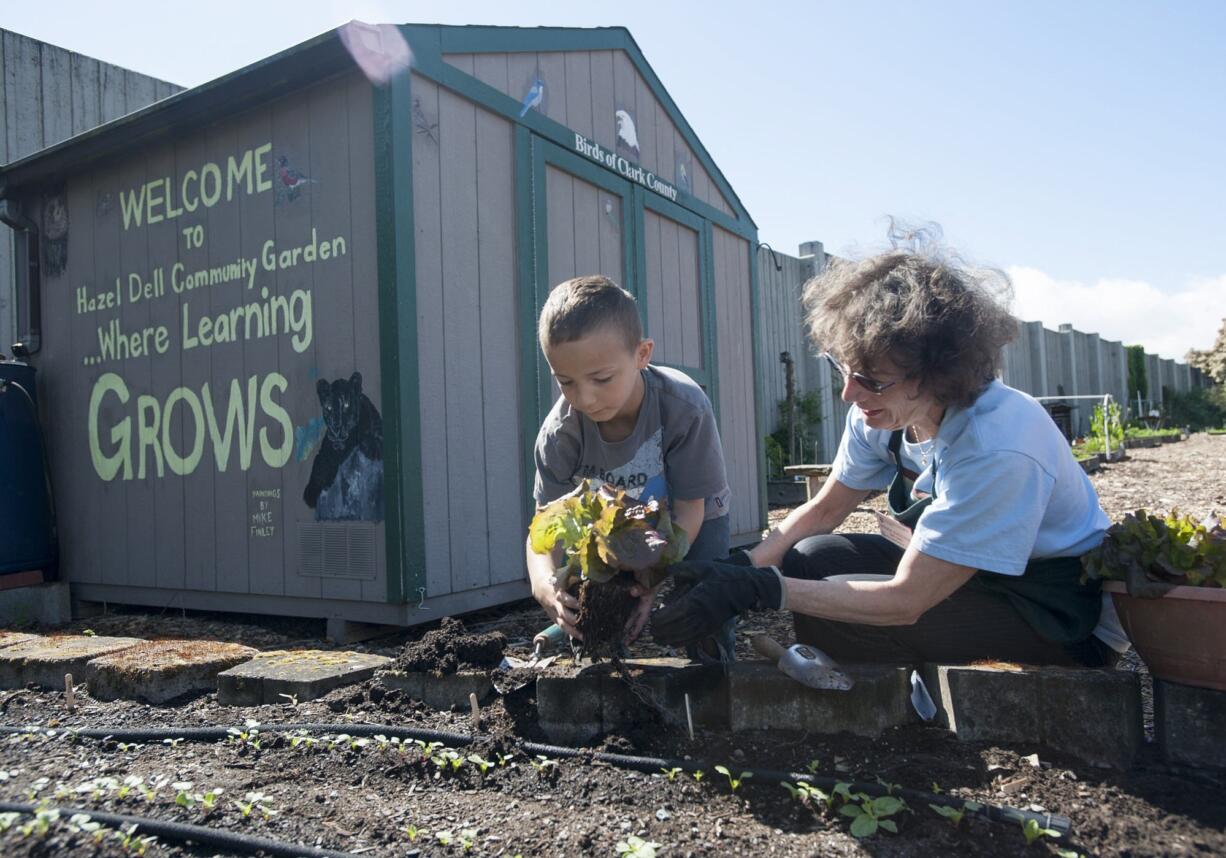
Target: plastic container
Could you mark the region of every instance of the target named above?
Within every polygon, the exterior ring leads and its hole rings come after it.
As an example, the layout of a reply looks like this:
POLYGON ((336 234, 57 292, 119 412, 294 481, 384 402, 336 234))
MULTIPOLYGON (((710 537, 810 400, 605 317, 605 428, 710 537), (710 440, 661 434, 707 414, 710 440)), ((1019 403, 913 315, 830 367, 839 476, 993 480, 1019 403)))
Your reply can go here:
POLYGON ((1226 691, 1226 589, 1213 587, 1175 586, 1162 597, 1151 599, 1134 597, 1128 594, 1122 581, 1106 581, 1102 589, 1111 594, 1122 625, 1141 659, 1145 662, 1153 676, 1168 681, 1199 687, 1226 691))
POLYGON ((51 509, 45 455, 37 409, 34 367, 18 362, 0 360, 0 575, 31 570, 48 570, 54 560, 54 544, 51 509))

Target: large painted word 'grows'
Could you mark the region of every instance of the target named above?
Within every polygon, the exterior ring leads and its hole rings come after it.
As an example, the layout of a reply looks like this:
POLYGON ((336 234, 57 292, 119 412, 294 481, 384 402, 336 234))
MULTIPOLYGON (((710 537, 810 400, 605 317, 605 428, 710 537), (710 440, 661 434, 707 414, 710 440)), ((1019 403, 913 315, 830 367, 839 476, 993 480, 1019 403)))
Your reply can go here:
POLYGON ((134 413, 125 413, 121 420, 112 421, 107 432, 100 425, 100 418, 112 410, 103 406, 112 395, 120 406, 127 406, 132 397, 127 385, 119 375, 105 372, 95 383, 89 402, 88 427, 91 458, 97 474, 107 482, 121 475, 123 480, 146 477, 146 464, 151 452, 157 478, 164 476, 166 467, 177 476, 193 473, 203 457, 206 439, 210 442, 214 460, 220 473, 228 470, 235 438, 238 444, 238 466, 244 472, 250 468, 255 447, 257 410, 265 416, 258 434, 260 458, 270 467, 279 468, 288 462, 293 450, 293 425, 288 413, 274 398, 274 393, 282 394, 288 389, 288 379, 273 371, 260 380, 256 375, 249 376, 245 388, 236 377, 231 382, 220 425, 209 383, 203 383, 199 395, 189 387, 174 388, 163 401, 146 393, 136 397, 134 413), (185 436, 180 451, 172 441, 171 418, 177 405, 185 409, 185 436), (269 425, 280 425, 280 439, 274 444, 269 425), (102 434, 108 435, 110 451, 103 451, 102 434))

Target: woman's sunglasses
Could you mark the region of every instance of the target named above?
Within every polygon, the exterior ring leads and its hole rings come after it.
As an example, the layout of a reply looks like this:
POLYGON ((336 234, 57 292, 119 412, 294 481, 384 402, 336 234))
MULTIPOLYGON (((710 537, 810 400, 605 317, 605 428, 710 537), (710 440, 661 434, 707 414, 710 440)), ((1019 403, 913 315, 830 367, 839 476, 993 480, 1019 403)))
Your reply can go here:
POLYGON ((857 372, 852 372, 827 351, 821 355, 830 365, 835 373, 844 378, 850 377, 866 390, 875 395, 879 395, 899 382, 895 381, 883 383, 857 372))

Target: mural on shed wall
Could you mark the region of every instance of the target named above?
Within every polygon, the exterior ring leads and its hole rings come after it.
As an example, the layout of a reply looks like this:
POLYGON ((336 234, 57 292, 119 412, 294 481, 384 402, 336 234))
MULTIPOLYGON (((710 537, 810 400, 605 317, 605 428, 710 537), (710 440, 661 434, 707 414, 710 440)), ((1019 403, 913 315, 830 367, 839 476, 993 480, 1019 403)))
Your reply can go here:
POLYGON ((383 466, 381 417, 372 402, 362 391, 362 375, 356 371, 348 378, 329 382, 321 378, 317 384, 325 429, 325 437, 313 460, 311 474, 303 495, 304 502, 316 512, 316 520, 360 520, 379 521, 383 519, 383 466))

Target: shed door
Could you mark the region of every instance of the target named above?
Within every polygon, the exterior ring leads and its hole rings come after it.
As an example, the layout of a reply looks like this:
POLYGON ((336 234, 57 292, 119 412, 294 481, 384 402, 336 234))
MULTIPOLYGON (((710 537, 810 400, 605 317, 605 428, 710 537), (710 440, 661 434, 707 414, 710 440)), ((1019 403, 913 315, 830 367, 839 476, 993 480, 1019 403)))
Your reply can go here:
POLYGON ((644 191, 640 260, 643 302, 647 318, 646 333, 655 343, 653 362, 682 370, 702 386, 714 402, 718 402, 714 364, 710 291, 706 228, 702 220, 692 213, 644 191))
MULTIPOLYGON (((535 312, 537 317, 552 287, 570 278, 590 274, 602 274, 614 280, 636 296, 643 312, 643 296, 634 277, 632 191, 628 182, 580 157, 538 138, 534 138, 534 229, 536 244, 535 312)), ((537 388, 538 420, 542 420, 560 393, 538 348, 533 348, 538 357, 537 388)))

